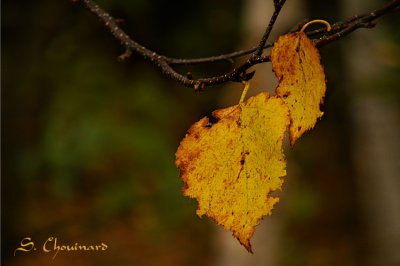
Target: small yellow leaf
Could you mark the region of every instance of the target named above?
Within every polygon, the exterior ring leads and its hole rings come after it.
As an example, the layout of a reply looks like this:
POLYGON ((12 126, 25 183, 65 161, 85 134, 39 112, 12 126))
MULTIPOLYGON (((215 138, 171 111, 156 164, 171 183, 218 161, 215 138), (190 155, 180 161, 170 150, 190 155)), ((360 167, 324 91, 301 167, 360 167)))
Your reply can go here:
POLYGON ((315 48, 311 40, 302 31, 281 36, 276 42, 271 52, 271 60, 273 69, 279 81, 279 84, 276 90, 277 95, 283 98, 290 110, 291 124, 289 129, 291 145, 293 146, 298 138, 306 131, 313 128, 318 118, 323 115, 319 107, 323 100, 326 89, 325 76, 323 68, 320 62, 320 56, 317 48, 315 48))
POLYGON ((286 175, 286 164, 282 148, 283 137, 290 121, 288 108, 282 99, 278 97, 269 97, 267 93, 263 92, 238 105, 214 111, 213 115, 218 121, 211 125, 207 116, 192 125, 176 152, 176 165, 180 170, 180 174, 184 182, 184 194, 189 197, 198 199, 197 215, 201 216, 205 214, 226 229, 232 231, 234 236, 251 252, 250 239, 263 216, 270 215, 274 205, 280 200, 270 195, 273 191, 280 189, 283 181, 281 177, 286 175))

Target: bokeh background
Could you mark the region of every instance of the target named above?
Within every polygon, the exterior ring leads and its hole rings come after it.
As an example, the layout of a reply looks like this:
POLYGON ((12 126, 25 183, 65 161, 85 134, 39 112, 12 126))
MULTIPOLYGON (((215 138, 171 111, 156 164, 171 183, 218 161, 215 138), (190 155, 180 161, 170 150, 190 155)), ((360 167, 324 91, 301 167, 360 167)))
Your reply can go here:
MULTIPOLYGON (((68 1, 2 1, 2 116, 2 265, 330 265, 400 265, 399 247, 400 243, 400 39, 398 14, 380 19, 376 29, 359 31, 337 42, 322 48, 321 53, 328 82, 328 92, 323 108, 325 115, 315 128, 298 141, 294 150, 285 146, 288 162, 288 172, 279 203, 270 217, 265 218, 257 229, 253 242, 255 255, 249 255, 231 235, 205 218, 195 216, 196 202, 181 195, 182 182, 174 165, 176 147, 190 125, 215 109, 235 104, 241 92, 241 85, 232 83, 210 88, 200 94, 166 78, 154 67, 135 55, 130 62, 118 62, 117 57, 125 51, 97 19, 79 4, 68 1), (41 251, 41 244, 50 237, 57 237, 60 244, 91 244, 106 243, 109 248, 104 252, 61 252, 53 259, 54 254, 41 251), (24 237, 30 237, 39 246, 37 251, 27 253, 14 251, 24 237)), ((256 45, 272 12, 273 1, 257 0, 184 1, 158 0, 111 1, 99 0, 99 4, 117 18, 123 19, 123 28, 140 43, 162 54, 183 58, 216 55, 256 45)), ((287 2, 274 30, 272 40, 306 18, 322 18, 332 22, 382 6, 383 1, 371 0, 331 1, 299 0, 287 2)), ((269 64, 257 66, 250 95, 264 89, 273 92, 276 83, 269 64)), ((183 72, 190 71, 196 77, 225 72, 232 66, 226 62, 178 68, 183 72)))

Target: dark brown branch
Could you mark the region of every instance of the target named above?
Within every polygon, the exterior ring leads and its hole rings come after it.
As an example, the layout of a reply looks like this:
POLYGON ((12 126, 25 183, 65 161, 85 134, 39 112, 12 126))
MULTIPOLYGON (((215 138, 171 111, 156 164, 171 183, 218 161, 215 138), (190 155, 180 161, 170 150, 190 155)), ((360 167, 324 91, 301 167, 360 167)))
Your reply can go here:
MULTIPOLYGON (((125 59, 129 57, 131 52, 135 52, 143 56, 144 59, 150 61, 162 70, 164 74, 186 86, 194 88, 198 90, 206 87, 223 83, 230 81, 238 81, 247 80, 252 77, 251 73, 246 75, 247 70, 254 65, 265 62, 270 60, 269 55, 261 56, 263 50, 272 46, 266 43, 275 22, 286 0, 274 0, 275 10, 273 14, 262 38, 258 46, 249 49, 237 51, 232 53, 210 57, 190 59, 182 59, 170 58, 156 53, 134 41, 120 28, 115 19, 102 9, 92 0, 80 0, 85 6, 90 11, 98 17, 121 44, 125 47, 126 51, 121 58, 125 59), (175 71, 171 65, 186 64, 209 63, 225 60, 233 63, 233 58, 251 54, 249 59, 229 72, 219 76, 199 79, 192 79, 175 71)), ((320 35, 322 35, 318 38, 313 39, 315 45, 319 47, 338 40, 359 28, 372 28, 375 24, 375 20, 383 15, 399 11, 400 7, 400 0, 394 0, 381 8, 366 14, 355 16, 343 22, 333 23, 331 31, 327 32, 325 28, 318 29, 307 33, 310 38, 320 35)))
POLYGON ((282 8, 286 1, 287 0, 274 0, 274 11, 273 15, 272 15, 268 25, 267 26, 263 36, 258 46, 256 51, 253 53, 252 58, 253 59, 257 58, 257 57, 261 56, 262 53, 264 49, 264 47, 268 39, 273 27, 280 12, 282 8))
POLYGON ((131 50, 143 56, 144 59, 149 60, 161 69, 164 74, 177 81, 187 86, 191 87, 195 87, 200 82, 193 80, 189 79, 185 76, 178 73, 168 64, 164 56, 162 56, 154 52, 134 41, 120 28, 113 17, 112 17, 92 0, 81 0, 85 7, 99 18, 103 22, 105 27, 109 29, 116 39, 124 46, 127 51, 131 50))
MULTIPOLYGON (((165 58, 167 62, 171 65, 187 65, 192 64, 207 63, 211 63, 219 61, 227 61, 231 63, 234 63, 233 58, 236 58, 250 54, 254 52, 258 49, 258 46, 255 46, 248 49, 236 51, 231 53, 215 56, 199 58, 187 59, 165 58)), ((268 43, 264 45, 263 49, 270 48, 272 47, 272 44, 268 43)))
POLYGON ((383 15, 388 14, 394 12, 398 12, 400 7, 400 0, 393 0, 385 5, 381 8, 373 11, 369 13, 357 16, 351 18, 345 23, 337 23, 337 26, 332 27, 332 31, 328 34, 328 33, 319 39, 313 42, 315 45, 319 47, 335 41, 339 39, 360 28, 371 28, 375 26, 375 20, 383 15))

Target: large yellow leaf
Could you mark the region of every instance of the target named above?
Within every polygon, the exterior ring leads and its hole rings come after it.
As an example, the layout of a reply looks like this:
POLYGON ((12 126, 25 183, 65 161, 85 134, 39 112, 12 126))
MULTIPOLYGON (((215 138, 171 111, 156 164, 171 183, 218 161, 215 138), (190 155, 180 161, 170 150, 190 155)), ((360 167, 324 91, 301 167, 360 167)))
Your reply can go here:
POLYGON ((279 84, 276 90, 277 95, 283 98, 290 110, 291 123, 290 128, 290 135, 291 145, 293 146, 298 138, 306 131, 313 128, 318 118, 323 115, 319 107, 323 100, 326 89, 325 77, 323 68, 320 62, 320 56, 318 51, 314 46, 311 40, 302 32, 297 32, 281 36, 276 42, 271 52, 271 60, 273 69, 279 81, 279 84))
POLYGON ((282 148, 282 141, 290 120, 288 108, 282 99, 277 97, 270 97, 265 92, 257 95, 238 105, 214 111, 213 115, 218 121, 214 124, 210 124, 209 119, 205 117, 192 125, 176 152, 176 165, 180 170, 180 174, 184 182, 184 194, 192 198, 196 198, 198 202, 197 214, 201 216, 205 214, 226 229, 232 231, 234 236, 251 252, 250 239, 254 232, 256 226, 264 215, 270 215, 274 204, 280 200, 269 193, 281 188, 282 178, 286 173, 285 168, 286 164, 282 148))

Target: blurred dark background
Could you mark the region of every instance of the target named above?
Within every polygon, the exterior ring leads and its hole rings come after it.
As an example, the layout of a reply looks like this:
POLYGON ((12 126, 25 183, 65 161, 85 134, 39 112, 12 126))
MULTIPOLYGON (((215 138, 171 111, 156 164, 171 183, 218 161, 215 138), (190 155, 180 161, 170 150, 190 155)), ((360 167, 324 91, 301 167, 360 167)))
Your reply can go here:
MULTIPOLYGON (((268 245, 254 244, 255 255, 251 256, 231 237, 206 218, 200 219, 195 215, 196 202, 181 195, 182 183, 174 164, 176 147, 190 125, 213 110, 237 103, 241 85, 234 84, 212 87, 200 94, 166 78, 153 66, 135 54, 130 62, 118 62, 117 57, 125 51, 98 20, 79 3, 44 0, 40 1, 2 1, 2 265, 163 265, 400 265, 400 258, 394 248, 400 246, 400 173, 400 152, 399 21, 398 14, 382 18, 375 29, 363 30, 321 49, 321 54, 328 82, 328 93, 323 108, 325 115, 315 128, 298 141, 294 150, 287 147, 288 173, 279 203, 272 216, 264 219, 265 224, 271 223, 269 233, 264 235, 262 229, 256 231, 257 240, 268 245), (57 237, 61 244, 92 244, 105 243, 109 246, 106 252, 61 252, 52 260, 53 253, 42 253, 40 244, 50 237, 57 237), (30 237, 38 246, 35 252, 14 252, 24 237, 30 237), (232 254, 228 245, 238 246, 232 254)), ((253 35, 246 31, 254 17, 250 11, 267 5, 265 16, 255 18, 264 26, 272 12, 272 1, 209 0, 195 1, 138 0, 132 1, 99 1, 99 4, 115 17, 123 19, 123 27, 133 38, 152 50, 173 57, 198 57, 220 54, 255 45, 264 29, 257 30, 253 35)), ((318 18, 335 21, 379 7, 382 1, 287 1, 273 36, 283 34, 303 18, 318 18)), ((196 77, 221 73, 230 69, 229 62, 179 68, 181 72, 191 71, 196 77)), ((266 81, 263 89, 274 91, 270 81, 266 81)), ((256 71, 256 78, 263 78, 263 72, 256 71)))

